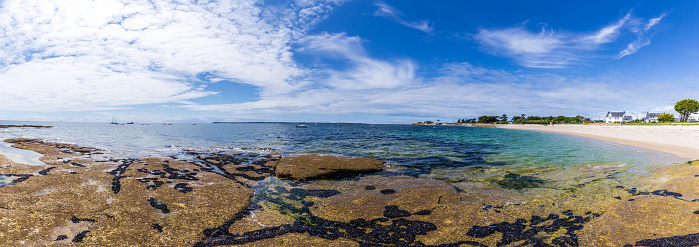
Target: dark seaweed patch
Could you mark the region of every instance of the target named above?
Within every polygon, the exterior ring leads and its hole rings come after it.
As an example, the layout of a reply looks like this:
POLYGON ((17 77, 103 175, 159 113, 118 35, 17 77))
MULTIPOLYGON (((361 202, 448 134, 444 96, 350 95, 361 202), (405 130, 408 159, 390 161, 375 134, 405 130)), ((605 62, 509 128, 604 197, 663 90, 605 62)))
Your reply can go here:
POLYGON ((336 195, 339 194, 340 194, 340 192, 336 190, 306 190, 307 194, 310 196, 325 198, 331 197, 336 195))
POLYGON ((585 217, 573 215, 571 211, 565 211, 562 214, 568 217, 561 217, 557 215, 550 214, 546 219, 539 216, 532 216, 531 220, 518 219, 513 223, 503 222, 487 226, 473 226, 467 233, 468 236, 479 238, 490 236, 497 232, 502 233, 501 239, 498 241, 497 246, 507 245, 516 242, 518 242, 518 246, 525 246, 529 245, 538 246, 550 246, 544 242, 544 237, 536 237, 541 232, 551 233, 557 231, 562 228, 566 229, 566 233, 562 236, 554 238, 550 244, 561 246, 578 246, 578 239, 575 231, 583 229, 583 224, 588 222, 593 218, 599 216, 594 213, 590 216, 585 217), (519 241, 525 241, 521 243, 519 241))
POLYGON ((159 232, 163 232, 163 227, 158 224, 154 224, 156 223, 152 224, 152 228, 159 232))
POLYGON ((694 233, 696 234, 691 234, 680 236, 669 237, 656 239, 648 239, 639 241, 634 244, 637 246, 649 246, 654 247, 677 246, 699 246, 699 233, 694 233))
POLYGON ((38 174, 43 175, 47 175, 49 171, 52 171, 50 170, 57 168, 55 167, 49 167, 47 168, 42 170, 38 172, 38 174))
POLYGON ((401 210, 397 207, 399 206, 391 205, 387 205, 389 206, 385 206, 385 211, 383 212, 383 216, 387 218, 394 218, 403 217, 407 217, 411 215, 411 213, 405 210, 401 210))
POLYGON ((391 194, 395 194, 396 191, 392 189, 385 189, 383 190, 382 190, 379 192, 386 195, 391 194))
POLYGON ((186 193, 189 192, 193 191, 193 187, 189 187, 188 188, 187 183, 179 183, 174 186, 174 189, 180 192, 186 193))
POLYGON ((153 198, 149 198, 148 200, 151 206, 157 209, 159 209, 164 213, 170 213, 170 211, 167 206, 167 205, 153 198))
POLYGON ((524 176, 514 173, 507 173, 502 180, 497 181, 497 184, 505 188, 519 190, 526 188, 531 188, 538 187, 544 184, 545 181, 536 177, 530 176, 524 176))
POLYGON ((121 189, 120 179, 124 177, 120 175, 126 171, 126 169, 136 160, 132 159, 122 159, 118 160, 111 160, 116 162, 120 162, 121 164, 117 166, 117 168, 108 173, 115 176, 112 180, 112 190, 115 194, 119 192, 121 189))
POLYGON ((88 232, 91 232, 88 230, 84 230, 86 231, 83 231, 77 234, 72 240, 72 242, 78 242, 76 243, 82 242, 83 239, 88 232))

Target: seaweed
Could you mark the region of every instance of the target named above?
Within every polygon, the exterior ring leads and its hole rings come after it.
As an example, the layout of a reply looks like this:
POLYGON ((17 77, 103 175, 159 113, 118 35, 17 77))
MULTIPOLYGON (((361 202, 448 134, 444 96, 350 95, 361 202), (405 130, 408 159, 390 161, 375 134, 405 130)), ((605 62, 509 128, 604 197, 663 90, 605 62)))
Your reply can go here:
POLYGON ((545 183, 546 181, 533 176, 523 176, 516 173, 508 173, 502 178, 504 179, 497 181, 497 184, 505 188, 519 190, 526 188, 532 188, 539 187, 545 183))

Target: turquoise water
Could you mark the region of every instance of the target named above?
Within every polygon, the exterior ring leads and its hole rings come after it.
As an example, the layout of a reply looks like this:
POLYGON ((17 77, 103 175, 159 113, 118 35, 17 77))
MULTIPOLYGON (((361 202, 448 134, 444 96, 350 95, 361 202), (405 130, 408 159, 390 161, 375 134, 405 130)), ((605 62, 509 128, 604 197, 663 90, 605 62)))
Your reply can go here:
POLYGON ((115 156, 128 157, 165 156, 182 155, 186 149, 209 150, 220 148, 251 148, 274 149, 286 153, 315 153, 379 158, 394 164, 425 170, 445 167, 562 165, 598 163, 642 165, 663 164, 685 161, 673 155, 580 137, 551 133, 495 128, 454 127, 442 126, 436 128, 428 126, 350 124, 309 124, 310 128, 296 128, 297 123, 227 123, 205 124, 149 124, 115 125, 100 123, 3 122, 3 124, 27 124, 50 125, 55 128, 13 128, 0 131, 0 138, 30 137, 94 147, 108 150, 115 156))

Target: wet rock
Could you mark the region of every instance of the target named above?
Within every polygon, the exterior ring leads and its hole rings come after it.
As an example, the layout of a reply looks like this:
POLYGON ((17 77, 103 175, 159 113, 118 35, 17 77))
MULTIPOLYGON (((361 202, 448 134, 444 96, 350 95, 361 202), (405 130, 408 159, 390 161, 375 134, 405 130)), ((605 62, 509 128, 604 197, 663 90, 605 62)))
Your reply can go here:
POLYGON ((605 213, 600 216, 583 229, 584 242, 588 245, 622 246, 628 244, 640 243, 640 246, 694 246, 692 245, 648 245, 668 241, 672 242, 681 239, 672 237, 696 234, 696 229, 699 229, 699 214, 695 214, 696 208, 696 203, 677 199, 673 197, 661 196, 650 194, 635 196, 635 201, 619 201, 607 209, 605 213))
POLYGON ((60 241, 68 239, 68 236, 66 235, 59 235, 56 239, 55 241, 60 241))
POLYGON ((300 155, 298 156, 288 156, 281 159, 276 167, 276 176, 282 178, 286 178, 294 180, 308 180, 330 178, 337 178, 352 177, 357 175, 377 172, 383 170, 384 161, 368 158, 341 157, 327 156, 300 155))

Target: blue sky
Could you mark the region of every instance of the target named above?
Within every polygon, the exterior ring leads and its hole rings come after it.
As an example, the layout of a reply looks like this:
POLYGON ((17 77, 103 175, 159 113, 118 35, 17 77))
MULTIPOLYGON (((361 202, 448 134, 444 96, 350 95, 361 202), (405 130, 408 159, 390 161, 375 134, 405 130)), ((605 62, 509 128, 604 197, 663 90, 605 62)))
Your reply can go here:
POLYGON ((108 122, 115 116, 122 121, 153 122, 267 121, 406 123, 429 120, 451 121, 483 115, 583 115, 595 118, 609 111, 628 111, 639 115, 648 111, 670 113, 675 102, 687 98, 699 98, 699 9, 694 1, 412 1, 276 0, 272 1, 72 0, 3 0, 0 7, 0 119, 15 120, 108 122))

